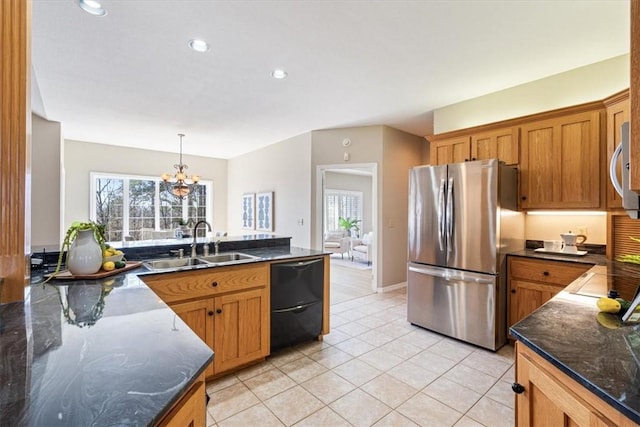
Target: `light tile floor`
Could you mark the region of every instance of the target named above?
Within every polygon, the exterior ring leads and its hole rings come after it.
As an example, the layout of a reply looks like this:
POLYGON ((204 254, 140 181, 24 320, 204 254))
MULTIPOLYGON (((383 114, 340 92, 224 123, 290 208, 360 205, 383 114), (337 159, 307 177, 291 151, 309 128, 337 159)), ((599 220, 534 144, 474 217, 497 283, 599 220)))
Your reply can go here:
POLYGON ((311 342, 278 352, 261 363, 209 383, 207 389, 211 399, 208 405, 207 426, 395 426, 514 426, 514 400, 511 384, 514 377, 513 348, 507 345, 495 353, 451 339, 409 324, 406 320, 406 290, 374 294, 331 305, 331 333, 322 341, 311 342))

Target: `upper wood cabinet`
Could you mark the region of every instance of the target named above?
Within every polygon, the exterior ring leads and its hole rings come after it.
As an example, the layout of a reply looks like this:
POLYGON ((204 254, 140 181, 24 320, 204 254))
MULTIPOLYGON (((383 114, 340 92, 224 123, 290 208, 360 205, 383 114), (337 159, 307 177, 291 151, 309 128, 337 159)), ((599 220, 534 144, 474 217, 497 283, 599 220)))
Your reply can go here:
POLYGON ((519 156, 519 135, 517 126, 505 128, 489 130, 462 136, 438 140, 433 137, 431 143, 431 164, 435 164, 439 165, 444 164, 496 158, 504 162, 509 165, 514 165, 518 164, 519 156))
POLYGON ((470 136, 463 136, 457 138, 445 139, 431 142, 430 156, 431 164, 437 165, 470 161, 470 136))
POLYGON ((597 209, 601 207, 601 134, 600 120, 604 115, 604 109, 599 109, 594 111, 590 111, 537 121, 522 125, 521 130, 522 143, 520 164, 521 176, 520 190, 521 194, 521 208, 526 209, 597 209))
MULTIPOLYGON (((608 177, 609 173, 609 165, 614 151, 621 141, 621 124, 629 120, 630 113, 629 92, 630 91, 626 90, 611 97, 604 101, 606 107, 607 127, 606 140, 607 160, 603 168, 603 172, 606 176, 606 185, 607 209, 622 209, 622 202, 621 198, 615 190, 608 177)), ((620 174, 622 161, 621 156, 617 167, 618 179, 621 180, 620 174)))
POLYGON ((508 165, 517 165, 519 162, 519 129, 514 127, 493 130, 471 135, 471 160, 479 160, 496 158, 504 162, 508 165))
POLYGON ((640 191, 640 0, 631 0, 630 5, 630 188, 635 191, 640 191))

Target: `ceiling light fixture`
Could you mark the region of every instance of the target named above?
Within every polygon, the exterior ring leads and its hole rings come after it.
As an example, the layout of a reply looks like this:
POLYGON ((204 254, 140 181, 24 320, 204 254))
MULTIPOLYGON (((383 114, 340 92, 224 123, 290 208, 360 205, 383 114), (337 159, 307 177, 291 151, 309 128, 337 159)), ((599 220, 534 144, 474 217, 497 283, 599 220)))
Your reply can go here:
POLYGON ((180 154, 179 163, 173 165, 177 172, 174 176, 168 173, 164 173, 161 177, 165 183, 174 183, 171 187, 171 193, 183 200, 192 190, 192 186, 197 184, 200 180, 200 176, 196 175, 188 176, 185 171, 188 167, 182 160, 182 140, 185 135, 183 134, 178 134, 180 141, 180 154), (188 182, 190 179, 191 183, 188 182))
POLYGON ((271 72, 271 76, 276 79, 283 79, 287 77, 288 75, 289 74, 285 71, 281 69, 276 69, 271 72))
POLYGON ((203 40, 197 39, 191 39, 193 40, 189 40, 188 44, 191 49, 197 52, 201 52, 201 53, 205 52, 209 50, 209 46, 207 42, 203 40))
POLYGON ((78 6, 86 12, 92 15, 97 16, 104 16, 108 13, 99 2, 94 0, 77 0, 78 6))

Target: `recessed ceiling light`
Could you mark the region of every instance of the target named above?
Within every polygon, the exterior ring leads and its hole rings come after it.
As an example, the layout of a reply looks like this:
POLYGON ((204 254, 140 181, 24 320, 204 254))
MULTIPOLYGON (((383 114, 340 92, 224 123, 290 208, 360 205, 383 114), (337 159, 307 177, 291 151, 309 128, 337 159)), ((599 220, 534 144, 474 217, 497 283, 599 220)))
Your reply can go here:
POLYGON ((88 13, 97 16, 104 16, 108 13, 99 2, 94 0, 77 0, 78 6, 88 13))
POLYGON ((193 50, 199 52, 205 52, 209 50, 209 46, 208 43, 203 40, 197 39, 193 39, 188 42, 189 47, 193 50))
POLYGON ((271 72, 272 77, 276 79, 283 79, 287 77, 288 73, 285 71, 281 69, 276 69, 271 72))

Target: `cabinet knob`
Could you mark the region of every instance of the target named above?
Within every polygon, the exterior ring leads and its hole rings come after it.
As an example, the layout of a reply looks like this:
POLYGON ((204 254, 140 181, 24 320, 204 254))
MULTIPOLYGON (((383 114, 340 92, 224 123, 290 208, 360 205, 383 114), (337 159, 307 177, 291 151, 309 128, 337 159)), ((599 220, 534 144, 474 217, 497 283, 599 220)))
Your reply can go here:
POLYGON ((523 196, 520 198, 524 201, 528 200, 527 199, 527 196, 523 196))
POLYGON ((210 316, 213 316, 214 315, 214 311, 208 311, 208 313, 206 313, 210 316))
POLYGON ((219 307, 216 311, 216 313, 221 314, 222 313, 222 309, 220 308, 219 307))
POLYGON ((512 389, 516 394, 520 394, 524 392, 525 390, 525 389, 521 384, 517 383, 513 383, 512 385, 512 389))
POLYGON ((216 281, 212 282, 212 286, 215 287, 219 286, 218 285, 218 283, 219 282, 216 281))
POLYGON ((512 294, 515 294, 516 292, 515 288, 514 290, 513 288, 511 291, 512 294))
POLYGON ((478 160, 474 157, 473 156, 472 161, 478 160))
POLYGON ((543 275, 545 276, 549 276, 549 272, 547 271, 543 271, 543 275))

